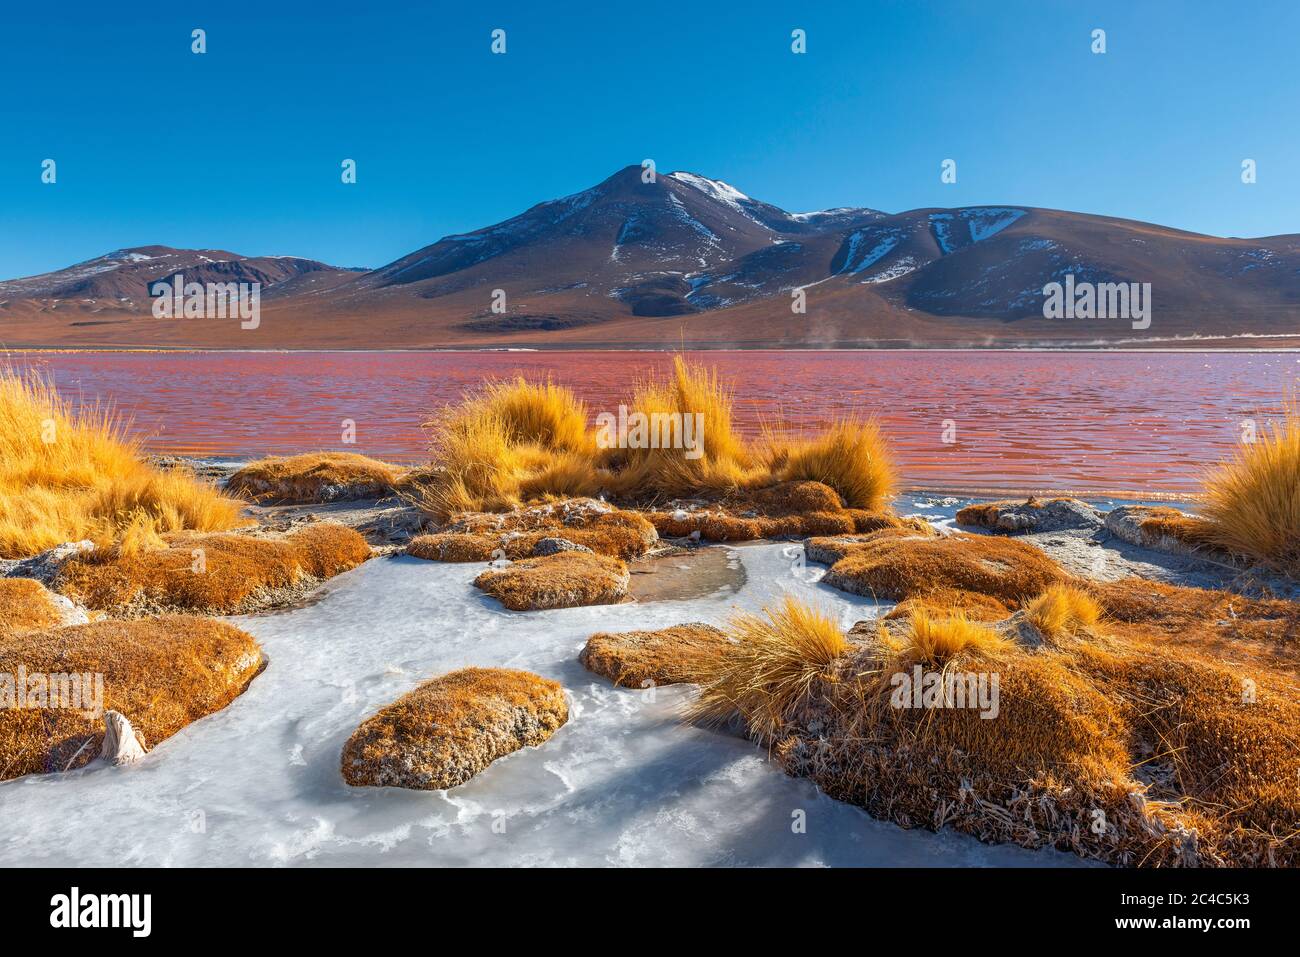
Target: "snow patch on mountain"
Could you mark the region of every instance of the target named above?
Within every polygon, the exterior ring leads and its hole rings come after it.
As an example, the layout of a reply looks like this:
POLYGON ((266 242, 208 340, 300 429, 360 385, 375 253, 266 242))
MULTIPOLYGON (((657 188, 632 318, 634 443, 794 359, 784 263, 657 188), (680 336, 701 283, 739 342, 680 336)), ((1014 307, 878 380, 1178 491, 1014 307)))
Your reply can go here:
POLYGON ((918 266, 917 260, 909 255, 901 258, 883 270, 862 280, 863 284, 874 284, 888 282, 901 277, 916 270, 918 266))
POLYGON ((882 235, 877 234, 879 238, 865 253, 860 252, 868 240, 867 231, 857 230, 850 235, 844 264, 839 271, 840 274, 857 274, 869 268, 898 246, 902 237, 896 232, 888 232, 882 235))
POLYGON ((958 221, 965 225, 972 243, 979 242, 997 234, 1025 215, 1025 210, 1005 207, 970 207, 951 212, 930 213, 928 217, 935 240, 944 256, 954 252, 958 245, 955 230, 958 226, 958 221))
POLYGON ((967 222, 972 242, 977 242, 995 235, 1012 224, 1025 215, 1025 211, 1020 209, 997 207, 977 207, 959 210, 961 217, 967 222))

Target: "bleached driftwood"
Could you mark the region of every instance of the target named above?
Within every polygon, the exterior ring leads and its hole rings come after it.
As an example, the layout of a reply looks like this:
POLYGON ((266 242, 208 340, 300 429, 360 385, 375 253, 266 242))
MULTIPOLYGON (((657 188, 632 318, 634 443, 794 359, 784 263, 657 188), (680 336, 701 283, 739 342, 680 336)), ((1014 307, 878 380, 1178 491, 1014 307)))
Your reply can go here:
POLYGON ((144 742, 125 716, 115 711, 109 711, 104 714, 105 734, 100 757, 115 766, 133 763, 145 755, 144 742))

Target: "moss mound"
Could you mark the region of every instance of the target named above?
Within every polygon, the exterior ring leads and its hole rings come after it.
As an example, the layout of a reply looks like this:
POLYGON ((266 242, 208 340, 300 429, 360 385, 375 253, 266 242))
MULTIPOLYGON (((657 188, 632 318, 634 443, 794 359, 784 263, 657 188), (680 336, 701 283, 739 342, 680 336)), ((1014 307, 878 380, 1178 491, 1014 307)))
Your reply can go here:
POLYGON ((345 743, 340 761, 343 778, 351 786, 389 786, 428 790, 452 788, 469 780, 497 759, 525 747, 540 745, 568 720, 568 707, 563 688, 557 683, 521 670, 467 668, 430 680, 365 720, 345 743))
POLYGON ((297 503, 322 503, 335 501, 385 497, 397 493, 406 472, 403 468, 355 453, 317 452, 284 458, 272 457, 247 464, 228 479, 226 490, 258 502, 297 503))
POLYGON ((710 625, 699 623, 689 623, 658 630, 595 634, 590 637, 579 656, 579 661, 589 670, 610 679, 616 685, 635 688, 678 683, 697 683, 707 664, 717 656, 728 641, 722 631, 710 625))
POLYGON ((355 530, 334 522, 306 526, 282 538, 264 538, 235 534, 166 536, 165 548, 127 554, 111 551, 97 551, 76 556, 62 565, 55 588, 82 604, 124 617, 159 611, 199 611, 211 614, 236 614, 275 604, 297 590, 350 569, 371 557, 370 547, 355 530))
POLYGON ((474 585, 496 598, 507 608, 516 611, 536 610, 616 603, 626 596, 630 578, 627 566, 619 559, 584 552, 566 552, 558 554, 521 560, 501 569, 489 569, 475 578, 474 585))
POLYGON ((1011 604, 1036 595, 1052 584, 1064 583, 1069 577, 1059 565, 1034 546, 1012 539, 960 534, 932 538, 886 537, 857 546, 833 565, 822 581, 826 584, 856 594, 899 600, 922 596, 939 587, 983 594, 1011 604))
MULTIPOLYGON (((0 675, 28 674, 59 675, 102 675, 103 709, 122 713, 152 747, 192 722, 225 707, 242 693, 264 664, 262 652, 252 636, 225 622, 186 616, 128 621, 106 620, 83 625, 0 636, 0 675)), ((104 734, 102 714, 53 706, 0 708, 0 779, 81 767, 98 755, 104 734)))

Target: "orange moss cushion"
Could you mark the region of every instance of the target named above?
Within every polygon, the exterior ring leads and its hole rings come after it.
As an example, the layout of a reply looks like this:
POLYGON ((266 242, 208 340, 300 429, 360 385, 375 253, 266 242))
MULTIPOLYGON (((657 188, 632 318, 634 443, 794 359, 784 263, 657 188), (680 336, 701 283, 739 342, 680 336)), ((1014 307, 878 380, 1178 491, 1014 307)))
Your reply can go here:
POLYGON ((275 591, 289 588, 306 578, 327 579, 370 558, 371 548, 355 530, 332 522, 304 527, 282 538, 263 538, 234 534, 168 536, 168 548, 123 555, 108 551, 91 552, 63 563, 56 585, 58 590, 87 606, 121 615, 160 610, 193 610, 226 615, 248 610, 275 591))
POLYGON ((0 578, 0 637, 17 632, 57 626, 63 622, 62 612, 50 593, 38 580, 22 578, 0 578))
POLYGON ((495 597, 507 608, 517 611, 547 609, 614 603, 626 596, 630 578, 627 566, 620 560, 606 556, 579 552, 564 552, 555 555, 521 560, 501 569, 489 569, 475 578, 474 585, 495 597))
POLYGON ((525 747, 540 745, 568 720, 568 707, 563 688, 555 682, 521 670, 466 668, 426 682, 364 721, 345 743, 340 761, 343 779, 352 786, 390 786, 429 790, 452 788, 467 781, 497 759, 525 747))
POLYGON ((394 493, 406 472, 403 468, 354 453, 318 452, 284 458, 274 457, 250 463, 230 477, 226 486, 227 491, 245 496, 255 501, 275 501, 289 503, 314 503, 349 498, 377 497, 394 493))
POLYGON ((587 669, 610 679, 614 684, 632 688, 679 683, 698 683, 702 672, 729 642, 719 629, 706 624, 690 623, 657 630, 592 634, 580 654, 579 660, 587 669))
MULTIPOLYGON (((121 712, 152 747, 197 719, 224 708, 240 695, 263 665, 263 654, 252 636, 227 623, 205 618, 179 616, 127 621, 109 620, 0 637, 0 676, 15 676, 21 667, 27 674, 102 674, 103 709, 121 712)), ((67 708, 0 708, 0 779, 80 767, 97 756, 103 737, 103 718, 67 708)))
POLYGON ((823 579, 823 583, 854 593, 898 600, 920 595, 937 588, 951 588, 983 594, 1013 604, 1035 596, 1050 584, 1067 582, 1069 576, 1056 562, 1034 546, 1016 540, 974 535, 956 534, 933 538, 916 537, 882 538, 856 548, 834 565, 823 579))

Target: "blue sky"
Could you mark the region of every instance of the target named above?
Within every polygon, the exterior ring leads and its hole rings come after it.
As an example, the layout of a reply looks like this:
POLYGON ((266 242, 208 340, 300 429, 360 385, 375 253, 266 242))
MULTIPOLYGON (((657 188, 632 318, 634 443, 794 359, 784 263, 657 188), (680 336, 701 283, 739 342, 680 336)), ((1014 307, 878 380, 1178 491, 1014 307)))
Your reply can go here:
POLYGON ((0 45, 0 279, 53 269, 121 247, 154 243, 313 257, 340 265, 378 266, 443 236, 496 222, 540 201, 577 191, 649 156, 662 172, 683 168, 725 180, 751 195, 795 211, 854 204, 892 211, 929 206, 1012 203, 1112 214, 1220 235, 1255 236, 1300 231, 1300 66, 1293 47, 1300 32, 1300 4, 1293 2, 1011 0, 614 5, 551 3, 225 2, 217 4, 69 2, 8 5, 0 45), (1242 159, 1257 160, 1259 182, 1245 187, 1239 179, 1242 159), (507 29, 507 55, 490 54, 490 31, 507 29), (940 162, 957 159, 958 183, 940 184, 940 162), (190 53, 190 31, 207 29, 208 53, 190 53), (808 53, 790 53, 790 30, 807 30, 808 53), (344 157, 358 163, 357 185, 339 182, 344 157), (58 184, 40 183, 40 163, 57 160, 58 184), (1090 32, 1106 29, 1108 53, 1090 53, 1090 32))

